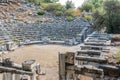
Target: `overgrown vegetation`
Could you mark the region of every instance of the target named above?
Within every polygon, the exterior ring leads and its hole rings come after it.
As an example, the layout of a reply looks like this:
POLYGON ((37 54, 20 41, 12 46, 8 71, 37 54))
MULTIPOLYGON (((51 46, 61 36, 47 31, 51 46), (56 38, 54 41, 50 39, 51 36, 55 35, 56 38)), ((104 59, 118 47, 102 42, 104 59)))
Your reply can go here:
MULTIPOLYGON (((82 7, 79 7, 80 10, 84 12, 85 11, 87 13, 92 13, 92 21, 94 25, 93 24, 94 29, 100 32, 102 29, 106 29, 106 32, 109 33, 120 33, 120 0, 85 0, 84 5, 83 3, 82 7)), ((84 13, 84 17, 86 18, 85 16, 87 15, 84 13)), ((88 15, 87 18, 89 18, 88 15)))
POLYGON ((55 11, 55 15, 58 16, 60 16, 64 13, 61 11, 55 11))
POLYGON ((66 9, 75 8, 74 3, 73 2, 68 0, 66 3, 65 7, 66 9))
POLYGON ((36 4, 41 6, 43 9, 44 10, 38 10, 37 14, 40 15, 44 15, 45 13, 45 11, 50 12, 52 12, 53 15, 60 16, 65 16, 69 22, 70 21, 74 18, 72 17, 75 17, 80 15, 80 10, 79 9, 75 10, 74 7, 75 9, 73 2, 68 0, 66 3, 66 5, 62 5, 59 3, 55 3, 59 1, 60 0, 28 0, 26 1, 32 2, 36 4))
POLYGON ((109 33, 120 33, 120 1, 118 0, 112 0, 110 1, 106 1, 105 4, 104 8, 106 12, 105 14, 105 18, 107 31, 109 33), (112 5, 112 6, 111 7, 111 5, 112 5))
POLYGON ((38 10, 37 14, 40 15, 44 15, 45 13, 45 11, 43 10, 38 10))
MULTIPOLYGON (((79 10, 83 12, 83 14, 82 12, 84 18, 90 21, 92 20, 93 26, 93 28, 97 31, 102 31, 102 29, 106 29, 106 32, 109 33, 120 33, 120 0, 85 0, 82 6, 78 8, 79 10), (86 14, 88 13, 92 13, 90 15, 86 14)), ((43 8, 45 10, 38 11, 38 15, 42 15, 46 12, 45 11, 51 12, 57 16, 59 16, 64 15, 68 21, 71 21, 73 18, 74 17, 78 16, 80 13, 78 14, 77 10, 74 9, 74 5, 73 2, 68 0, 66 3, 66 5, 64 6, 58 3, 54 3, 58 1, 59 0, 27 0, 30 2, 39 3, 40 1, 40 4, 43 8)))
POLYGON ((79 9, 83 12, 84 11, 89 12, 93 10, 94 6, 92 4, 86 3, 81 6, 83 7, 78 7, 78 9, 79 9))
POLYGON ((75 10, 73 9, 69 9, 65 11, 65 15, 68 16, 74 16, 74 14, 75 10))
POLYGON ((41 6, 45 9, 43 10, 50 11, 56 11, 54 10, 64 11, 64 6, 60 5, 62 4, 56 3, 49 3, 45 4, 47 3, 42 3, 42 5, 41 6))

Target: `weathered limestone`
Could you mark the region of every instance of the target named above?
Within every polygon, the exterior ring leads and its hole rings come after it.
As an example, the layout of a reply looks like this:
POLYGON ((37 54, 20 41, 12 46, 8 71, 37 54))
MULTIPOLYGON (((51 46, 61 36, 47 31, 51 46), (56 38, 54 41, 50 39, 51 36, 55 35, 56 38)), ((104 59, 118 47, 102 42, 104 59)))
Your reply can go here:
POLYGON ((16 80, 20 80, 20 74, 13 74, 15 75, 14 78, 16 80))
POLYGON ((3 75, 3 80, 13 80, 12 73, 8 72, 4 72, 3 75))
POLYGON ((65 75, 66 77, 65 70, 65 54, 59 53, 59 80, 66 80, 66 78, 65 75))
MULTIPOLYGON (((101 35, 99 33, 99 39, 98 37, 96 41, 95 39, 97 35, 91 36, 90 41, 88 37, 87 40, 86 39, 84 45, 81 45, 80 48, 82 49, 75 52, 76 53, 72 52, 67 52, 63 54, 59 54, 59 59, 59 63, 63 63, 61 64, 59 64, 59 73, 60 71, 59 75, 64 77, 67 80, 67 79, 70 80, 70 79, 75 80, 80 80, 78 79, 84 80, 82 79, 91 80, 116 80, 120 79, 120 68, 118 64, 109 64, 108 59, 105 55, 109 53, 105 51, 109 51, 109 48, 108 50, 106 43, 108 42, 106 41, 110 41, 108 37, 109 36, 105 37, 104 35, 101 34, 101 35), (102 40, 100 37, 100 36, 102 35, 102 40), (60 57, 60 56, 64 55, 64 57, 60 57), (99 44, 98 42, 103 42, 99 44), (87 43, 89 42, 89 44, 85 44, 87 43), (106 38, 108 38, 108 40, 107 40, 106 38), (64 70, 64 71, 62 70, 63 68, 64 70), (65 75, 62 74, 67 74, 65 75), (105 45, 103 45, 104 43, 105 45), (64 63, 64 67, 63 65, 64 63)), ((61 76, 59 79, 62 80, 61 76)))

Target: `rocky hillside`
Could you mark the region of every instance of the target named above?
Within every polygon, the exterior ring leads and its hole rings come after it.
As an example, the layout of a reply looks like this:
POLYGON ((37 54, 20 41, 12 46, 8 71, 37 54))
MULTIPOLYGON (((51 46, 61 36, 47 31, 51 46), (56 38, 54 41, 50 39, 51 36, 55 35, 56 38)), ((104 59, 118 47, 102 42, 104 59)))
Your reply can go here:
POLYGON ((22 3, 15 1, 11 1, 8 3, 0 3, 0 19, 3 20, 4 19, 8 21, 12 20, 25 21, 29 21, 27 20, 31 21, 34 21, 33 16, 36 15, 36 11, 41 7, 37 6, 32 5, 34 4, 28 3, 22 3))

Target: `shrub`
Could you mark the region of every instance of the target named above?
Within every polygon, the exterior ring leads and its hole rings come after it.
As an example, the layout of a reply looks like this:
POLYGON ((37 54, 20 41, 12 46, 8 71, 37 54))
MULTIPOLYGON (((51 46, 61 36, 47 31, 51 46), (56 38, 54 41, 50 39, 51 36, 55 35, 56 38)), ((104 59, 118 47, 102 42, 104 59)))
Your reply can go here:
POLYGON ((58 16, 60 16, 64 13, 61 11, 55 11, 55 15, 58 16))
POLYGON ((75 7, 73 2, 68 0, 67 0, 66 4, 65 8, 66 6, 66 9, 74 8, 75 7))
POLYGON ((74 16, 75 10, 73 9, 69 9, 65 11, 65 16, 74 16))
POLYGON ((45 11, 43 10, 38 10, 37 14, 40 15, 44 15, 45 13, 45 11))
POLYGON ((64 8, 61 4, 55 3, 49 3, 45 4, 46 3, 42 4, 42 7, 47 11, 53 11, 57 10, 62 11, 64 10, 64 8))
POLYGON ((79 10, 84 11, 85 10, 87 12, 92 11, 94 6, 92 5, 94 4, 90 4, 86 3, 84 4, 80 7, 77 9, 81 9, 79 10))
POLYGON ((70 22, 71 20, 72 22, 73 18, 72 16, 68 16, 67 15, 66 20, 70 22))
POLYGON ((61 11, 65 11, 65 7, 63 5, 59 4, 57 4, 57 6, 55 10, 61 11))

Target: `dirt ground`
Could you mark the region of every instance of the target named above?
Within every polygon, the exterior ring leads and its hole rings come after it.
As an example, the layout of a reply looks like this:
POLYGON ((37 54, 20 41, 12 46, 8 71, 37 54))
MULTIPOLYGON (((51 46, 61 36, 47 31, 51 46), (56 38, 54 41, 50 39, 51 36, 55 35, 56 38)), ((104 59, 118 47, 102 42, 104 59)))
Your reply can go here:
POLYGON ((71 46, 67 47, 69 46, 55 45, 31 45, 29 46, 24 46, 17 49, 16 50, 3 55, 5 57, 9 57, 15 62, 21 64, 24 60, 29 59, 35 59, 38 64, 39 62, 41 66, 41 70, 44 72, 45 70, 46 74, 47 75, 41 76, 41 80, 58 80, 58 52, 74 51, 78 49, 79 49, 79 45, 77 46, 69 47, 71 46))

